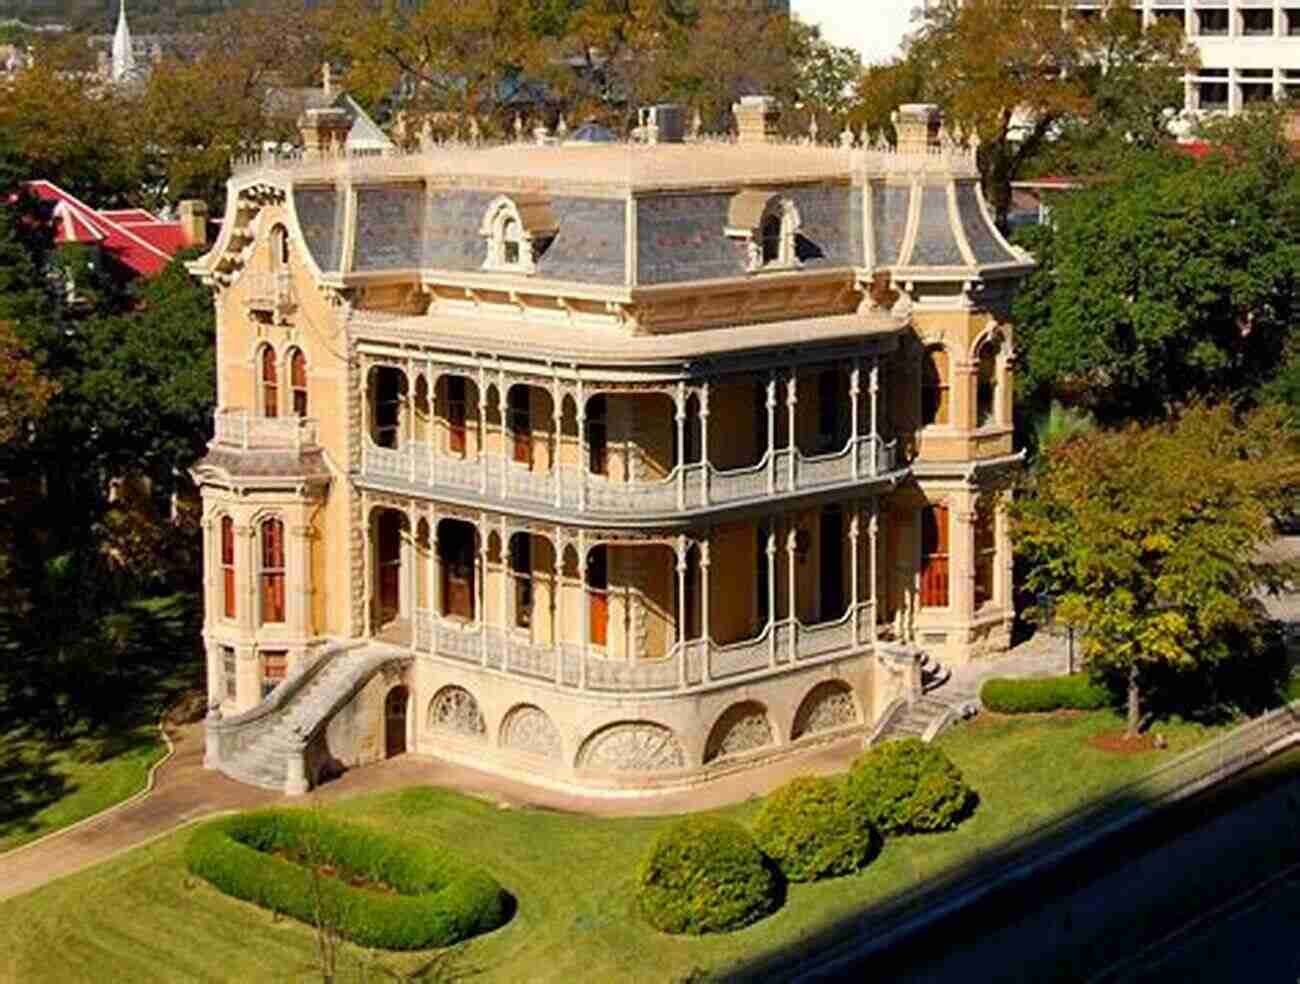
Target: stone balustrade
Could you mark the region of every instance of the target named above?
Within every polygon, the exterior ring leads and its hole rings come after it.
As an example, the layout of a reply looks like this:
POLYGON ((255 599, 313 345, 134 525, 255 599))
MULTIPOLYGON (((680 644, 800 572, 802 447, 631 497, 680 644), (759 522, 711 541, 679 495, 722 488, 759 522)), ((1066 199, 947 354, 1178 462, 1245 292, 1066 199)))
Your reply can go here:
POLYGON ((437 454, 428 444, 397 449, 380 448, 367 439, 363 445, 361 476, 365 481, 409 491, 426 490, 436 495, 471 495, 498 502, 506 501, 587 513, 646 517, 770 500, 774 496, 795 495, 868 481, 891 475, 899 469, 897 443, 866 435, 850 440, 840 451, 811 457, 796 449, 784 448, 768 452, 756 466, 724 471, 706 463, 679 465, 664 480, 615 482, 568 465, 549 471, 534 471, 496 455, 460 458, 437 454))
POLYGON ((792 617, 769 623, 758 637, 722 646, 705 638, 676 643, 665 657, 654 659, 611 659, 583 649, 580 644, 537 645, 518 633, 495 626, 444 619, 427 610, 416 611, 410 645, 416 654, 525 678, 560 688, 593 693, 630 694, 671 694, 708 689, 716 684, 732 685, 754 681, 800 666, 841 658, 875 645, 874 605, 866 600, 836 620, 809 626, 792 617))
POLYGON ((318 445, 318 422, 314 418, 258 416, 245 409, 224 409, 214 413, 214 443, 244 450, 300 450, 318 445))

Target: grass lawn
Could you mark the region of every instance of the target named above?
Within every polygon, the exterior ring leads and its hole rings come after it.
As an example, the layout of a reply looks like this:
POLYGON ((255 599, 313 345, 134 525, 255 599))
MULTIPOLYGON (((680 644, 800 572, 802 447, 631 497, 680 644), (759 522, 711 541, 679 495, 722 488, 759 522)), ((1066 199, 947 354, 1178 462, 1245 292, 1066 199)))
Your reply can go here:
MULTIPOLYGON (((733 935, 676 939, 653 931, 634 912, 634 876, 639 859, 666 819, 599 819, 530 810, 510 810, 443 790, 422 787, 341 802, 327 808, 331 814, 457 845, 466 857, 483 864, 518 899, 518 910, 506 927, 465 944, 422 980, 468 976, 487 981, 672 981, 700 972, 716 972, 794 945, 823 925, 861 909, 1124 782, 1209 736, 1210 730, 1183 724, 1161 727, 1170 749, 1122 756, 1095 749, 1086 739, 1121 726, 1111 712, 1005 718, 989 715, 951 730, 940 741, 982 797, 975 815, 955 832, 889 841, 877 861, 859 875, 791 888, 785 905, 770 917, 733 935)), ((0 905, 0 979, 20 981, 128 980, 132 981, 311 980, 315 941, 309 928, 228 898, 188 876, 180 857, 188 832, 183 830, 94 868, 0 905)), ((365 956, 353 949, 340 980, 391 979, 390 975, 360 975, 361 961, 376 960, 390 971, 408 974, 430 963, 431 954, 365 956)), ((743 820, 753 817, 756 801, 722 811, 743 820)))
POLYGON ((144 788, 149 768, 163 757, 166 747, 154 725, 141 725, 130 729, 112 731, 106 736, 79 735, 60 742, 20 732, 0 733, 0 853, 78 821, 123 800, 144 788))

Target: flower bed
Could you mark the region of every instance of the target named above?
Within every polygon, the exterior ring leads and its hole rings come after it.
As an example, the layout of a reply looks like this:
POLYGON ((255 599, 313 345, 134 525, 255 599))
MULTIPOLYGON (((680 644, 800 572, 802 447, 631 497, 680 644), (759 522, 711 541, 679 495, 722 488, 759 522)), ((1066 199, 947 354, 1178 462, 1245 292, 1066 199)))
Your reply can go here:
POLYGON ((506 896, 498 883, 482 869, 459 860, 453 853, 427 842, 397 836, 295 810, 265 810, 220 819, 199 827, 186 846, 185 859, 188 869, 224 893, 310 924, 327 919, 343 936, 362 946, 392 950, 422 949, 445 946, 500 926, 506 921, 506 896))

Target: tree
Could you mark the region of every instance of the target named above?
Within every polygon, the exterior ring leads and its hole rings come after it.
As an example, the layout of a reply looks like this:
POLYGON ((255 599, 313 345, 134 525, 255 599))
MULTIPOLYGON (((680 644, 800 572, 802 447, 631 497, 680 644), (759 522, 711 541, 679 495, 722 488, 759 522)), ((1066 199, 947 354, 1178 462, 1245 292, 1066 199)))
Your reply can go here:
POLYGON ((1180 78, 1196 58, 1180 33, 1161 25, 1143 29, 1137 15, 1125 6, 1112 5, 1092 23, 1063 18, 1059 9, 1040 0, 943 0, 926 8, 919 30, 909 41, 905 59, 915 64, 928 98, 941 104, 953 129, 978 141, 980 167, 990 201, 1000 224, 1005 227, 1012 182, 1067 121, 1124 110, 1119 123, 1147 135, 1151 115, 1165 108, 1169 79, 1180 78))
POLYGON ((42 376, 39 368, 17 336, 11 323, 0 321, 0 446, 10 445, 23 435, 25 429, 39 419, 55 390, 54 385, 42 376))
POLYGON ((1084 655, 1093 671, 1119 675, 1126 694, 1128 735, 1136 735, 1143 720, 1145 688, 1161 668, 1185 671, 1246 659, 1264 618, 1257 591, 1279 589, 1300 574, 1295 564, 1261 560, 1258 551, 1274 538, 1271 516, 1288 506, 1300 482, 1300 448, 1282 413, 1271 407, 1239 416, 1229 407, 1197 404, 1171 423, 1085 432, 1049 447, 1040 468, 1028 475, 1010 510, 1013 544, 1030 567, 1029 587, 1056 595, 1058 619, 1085 629, 1084 655))
POLYGON ((1019 377, 1026 396, 1056 397, 1094 410, 1103 421, 1155 417, 1196 396, 1241 397, 1276 372, 1296 324, 1300 266, 1300 171, 1291 161, 1275 166, 1267 152, 1255 148, 1247 154, 1228 147, 1203 162, 1158 150, 1134 155, 1121 174, 1066 196, 1053 210, 1053 229, 1036 232, 1038 266, 1013 307, 1024 364, 1019 377))

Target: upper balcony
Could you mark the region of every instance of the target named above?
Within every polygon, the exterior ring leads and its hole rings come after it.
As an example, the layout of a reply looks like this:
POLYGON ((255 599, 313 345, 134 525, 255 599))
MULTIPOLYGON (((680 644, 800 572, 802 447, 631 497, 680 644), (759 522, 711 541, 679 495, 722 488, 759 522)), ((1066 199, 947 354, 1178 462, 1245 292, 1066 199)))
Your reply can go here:
POLYGON ((360 481, 373 486, 477 505, 505 506, 553 519, 583 515, 673 522, 690 514, 744 509, 750 505, 873 484, 894 485, 903 475, 896 442, 878 433, 879 364, 862 358, 841 363, 818 363, 757 372, 724 374, 699 382, 642 382, 629 387, 609 379, 542 385, 535 375, 481 372, 423 362, 375 365, 367 374, 366 424, 361 435, 360 481))
POLYGON ((296 417, 268 417, 255 415, 246 409, 225 409, 214 412, 214 445, 244 451, 293 451, 297 452, 318 447, 318 423, 314 418, 296 417))

